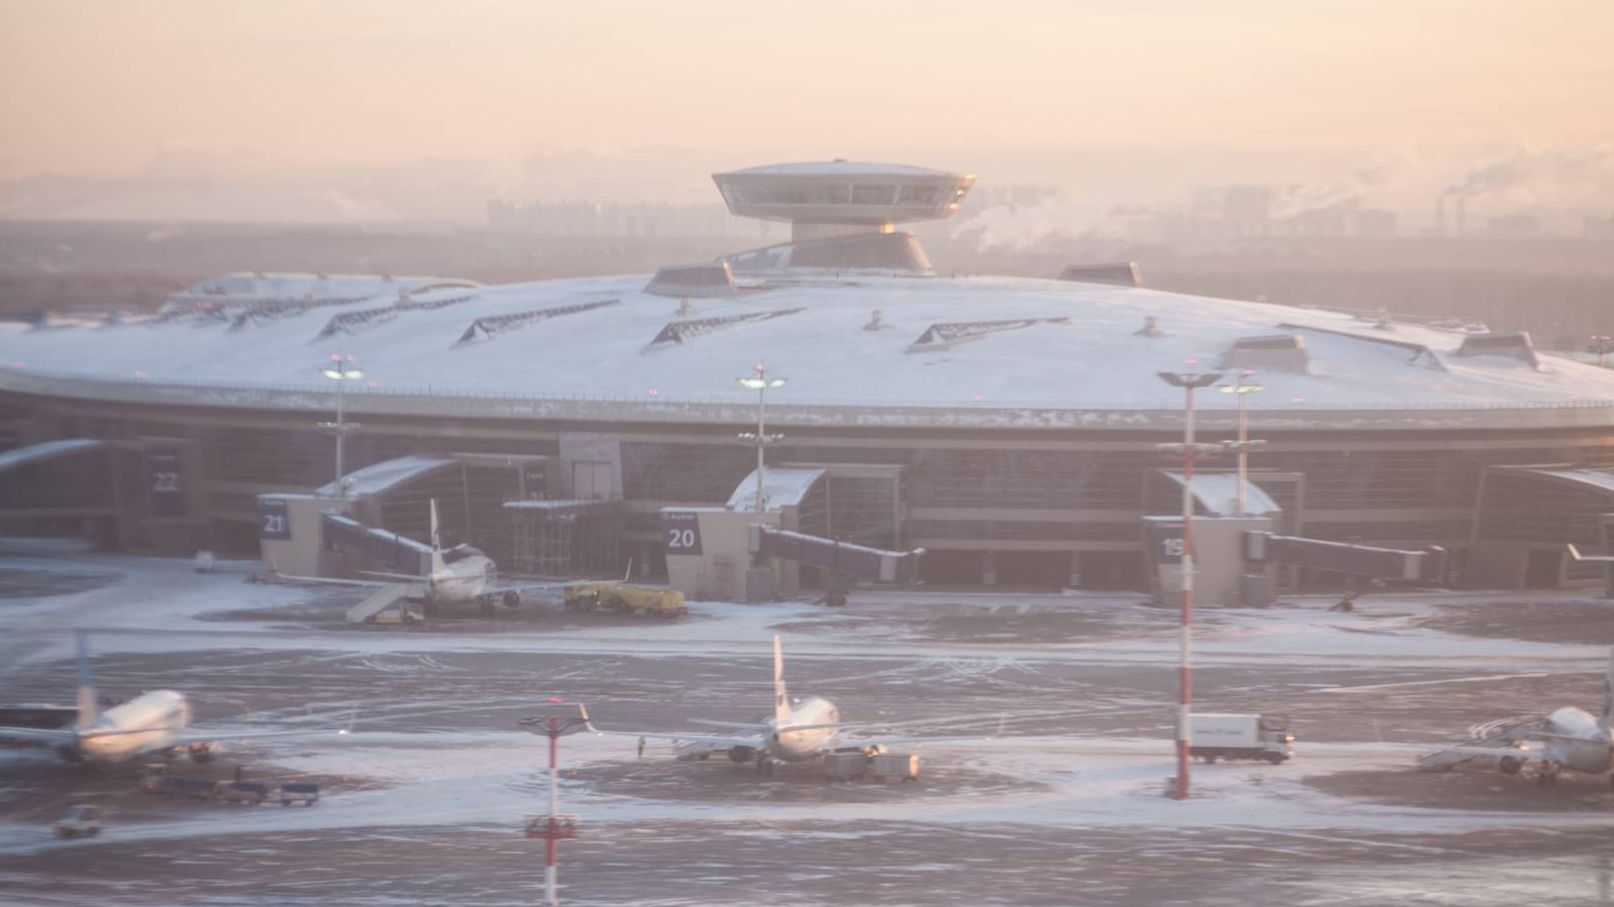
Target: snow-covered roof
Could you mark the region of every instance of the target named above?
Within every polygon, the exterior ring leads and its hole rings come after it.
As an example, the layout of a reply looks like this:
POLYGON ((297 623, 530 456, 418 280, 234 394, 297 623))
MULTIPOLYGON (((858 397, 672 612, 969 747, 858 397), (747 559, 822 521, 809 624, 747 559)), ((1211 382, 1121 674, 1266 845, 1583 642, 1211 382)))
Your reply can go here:
POLYGON ((477 282, 452 278, 420 276, 367 275, 270 272, 236 272, 199 281, 169 296, 164 307, 168 311, 183 311, 201 306, 232 307, 282 301, 287 302, 314 303, 329 301, 381 300, 394 302, 405 296, 436 291, 473 289, 480 286, 477 282))
MULTIPOLYGON (((760 361, 790 383, 768 394, 769 409, 788 422, 792 413, 835 406, 923 412, 925 424, 975 424, 984 412, 1077 411, 1097 427, 1151 424, 1126 413, 1177 411, 1183 395, 1157 378, 1157 372, 1182 370, 1186 359, 1212 364, 1239 338, 1314 327, 1306 337, 1309 373, 1258 372, 1265 391, 1246 396, 1254 421, 1274 424, 1320 410, 1439 409, 1478 406, 1530 407, 1541 418, 1554 407, 1614 405, 1614 371, 1544 355, 1538 370, 1490 357, 1456 357, 1467 334, 1399 323, 1389 335, 1408 347, 1350 335, 1365 329, 1347 314, 1124 287, 1024 278, 942 278, 777 274, 766 289, 729 298, 697 300, 687 312, 672 300, 644 293, 646 276, 582 278, 483 287, 452 305, 412 307, 363 322, 363 329, 318 336, 335 315, 377 309, 375 299, 292 312, 238 326, 186 318, 88 329, 0 332, 0 387, 9 374, 34 386, 73 377, 116 380, 120 394, 167 384, 312 392, 301 405, 327 407, 332 386, 315 369, 333 353, 353 353, 367 377, 347 388, 349 409, 364 411, 366 393, 723 407, 740 419, 756 398, 734 382, 760 361), (914 354, 912 345, 935 324, 958 331, 1008 321, 1027 323, 949 349, 914 354), (550 309, 566 313, 455 347, 477 320, 550 309), (711 330, 683 332, 681 343, 652 343, 671 322, 707 324, 711 330), (1138 332, 1151 316, 1164 336, 1138 332), (878 309, 884 329, 865 330, 878 309)), ((1197 399, 1204 410, 1230 412, 1234 395, 1203 392, 1197 399)))
MULTIPOLYGON (((407 456, 371 465, 349 473, 347 477, 347 490, 349 495, 369 495, 382 493, 398 485, 455 462, 451 459, 425 456, 407 456)), ((333 481, 319 489, 318 493, 327 496, 336 494, 336 487, 333 481)))
POLYGON ((64 439, 36 444, 0 452, 0 473, 24 464, 41 461, 68 454, 90 450, 104 446, 106 442, 98 439, 64 439))
MULTIPOLYGON (((1237 504, 1237 475, 1233 473, 1195 473, 1191 484, 1193 496, 1211 515, 1228 516, 1240 514, 1237 504)), ((1249 515, 1261 515, 1281 512, 1281 507, 1253 481, 1247 481, 1246 486, 1246 500, 1245 513, 1249 515)), ((1184 480, 1180 472, 1166 471, 1166 475, 1180 487, 1184 480)))
MULTIPOLYGON (((799 506, 816 482, 823 478, 826 471, 821 468, 789 467, 772 467, 765 470, 763 482, 765 509, 774 510, 787 506, 799 506)), ((756 473, 754 469, 737 486, 727 504, 727 509, 735 511, 755 510, 756 482, 756 473)))
POLYGON ((1614 494, 1614 469, 1580 468, 1525 468, 1518 470, 1560 479, 1609 493, 1614 494))

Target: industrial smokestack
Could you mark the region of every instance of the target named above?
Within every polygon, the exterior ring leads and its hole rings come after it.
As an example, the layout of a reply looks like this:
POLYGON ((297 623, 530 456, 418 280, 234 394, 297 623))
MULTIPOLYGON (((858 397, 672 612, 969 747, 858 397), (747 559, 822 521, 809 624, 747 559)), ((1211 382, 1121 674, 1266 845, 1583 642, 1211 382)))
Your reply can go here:
POLYGON ((1455 225, 1455 235, 1460 238, 1465 235, 1466 221, 1466 196, 1458 195, 1456 202, 1455 225))

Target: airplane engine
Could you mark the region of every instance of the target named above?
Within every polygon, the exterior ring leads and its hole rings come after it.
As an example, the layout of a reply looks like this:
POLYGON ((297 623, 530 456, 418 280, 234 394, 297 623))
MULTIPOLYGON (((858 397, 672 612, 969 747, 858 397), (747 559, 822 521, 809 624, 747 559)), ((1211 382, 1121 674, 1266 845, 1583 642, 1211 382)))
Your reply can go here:
POLYGON ((211 744, 201 743, 203 744, 192 744, 187 747, 187 754, 192 762, 198 764, 205 763, 211 760, 213 754, 211 744))
POLYGON ((755 757, 757 750, 752 747, 738 745, 731 748, 728 753, 728 757, 732 763, 743 764, 751 762, 755 757))
POLYGON ((514 590, 506 590, 502 596, 502 604, 508 608, 517 608, 521 603, 521 599, 519 593, 514 590))

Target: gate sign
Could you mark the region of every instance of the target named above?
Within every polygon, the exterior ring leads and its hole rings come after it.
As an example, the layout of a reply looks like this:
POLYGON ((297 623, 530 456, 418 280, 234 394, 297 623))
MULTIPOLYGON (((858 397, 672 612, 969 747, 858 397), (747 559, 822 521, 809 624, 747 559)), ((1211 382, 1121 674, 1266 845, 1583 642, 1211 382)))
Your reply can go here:
POLYGON ((156 517, 182 517, 187 512, 180 459, 177 450, 170 449, 150 452, 145 456, 147 485, 152 512, 156 517))
POLYGON ((701 556, 702 549, 698 513, 691 511, 662 510, 661 515, 661 526, 663 539, 667 556, 701 556))
POLYGON ((1145 542, 1150 562, 1156 565, 1181 564, 1184 548, 1184 543, 1181 520, 1145 518, 1145 542))
POLYGON ((259 524, 259 536, 261 540, 290 540, 291 536, 286 502, 281 499, 259 498, 258 504, 259 524))

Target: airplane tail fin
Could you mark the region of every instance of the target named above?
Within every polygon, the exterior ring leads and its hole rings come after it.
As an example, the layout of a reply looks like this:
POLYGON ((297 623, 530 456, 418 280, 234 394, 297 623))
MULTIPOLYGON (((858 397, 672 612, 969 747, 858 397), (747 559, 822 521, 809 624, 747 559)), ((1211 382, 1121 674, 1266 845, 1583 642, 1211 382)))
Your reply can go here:
POLYGON ((446 569, 446 564, 443 558, 437 502, 434 497, 430 501, 430 521, 431 569, 431 573, 435 575, 446 569))
POLYGON ((1614 724, 1614 648, 1611 647, 1609 661, 1605 671, 1603 684, 1604 688, 1604 698, 1599 721, 1599 726, 1607 732, 1614 724))
POLYGON ((774 639, 773 669, 774 715, 777 726, 782 726, 788 722, 791 712, 783 671, 782 647, 780 637, 775 634, 774 639))
POLYGON ((77 658, 77 726, 84 727, 93 724, 98 718, 98 700, 91 672, 86 631, 80 629, 75 631, 75 642, 77 658))

